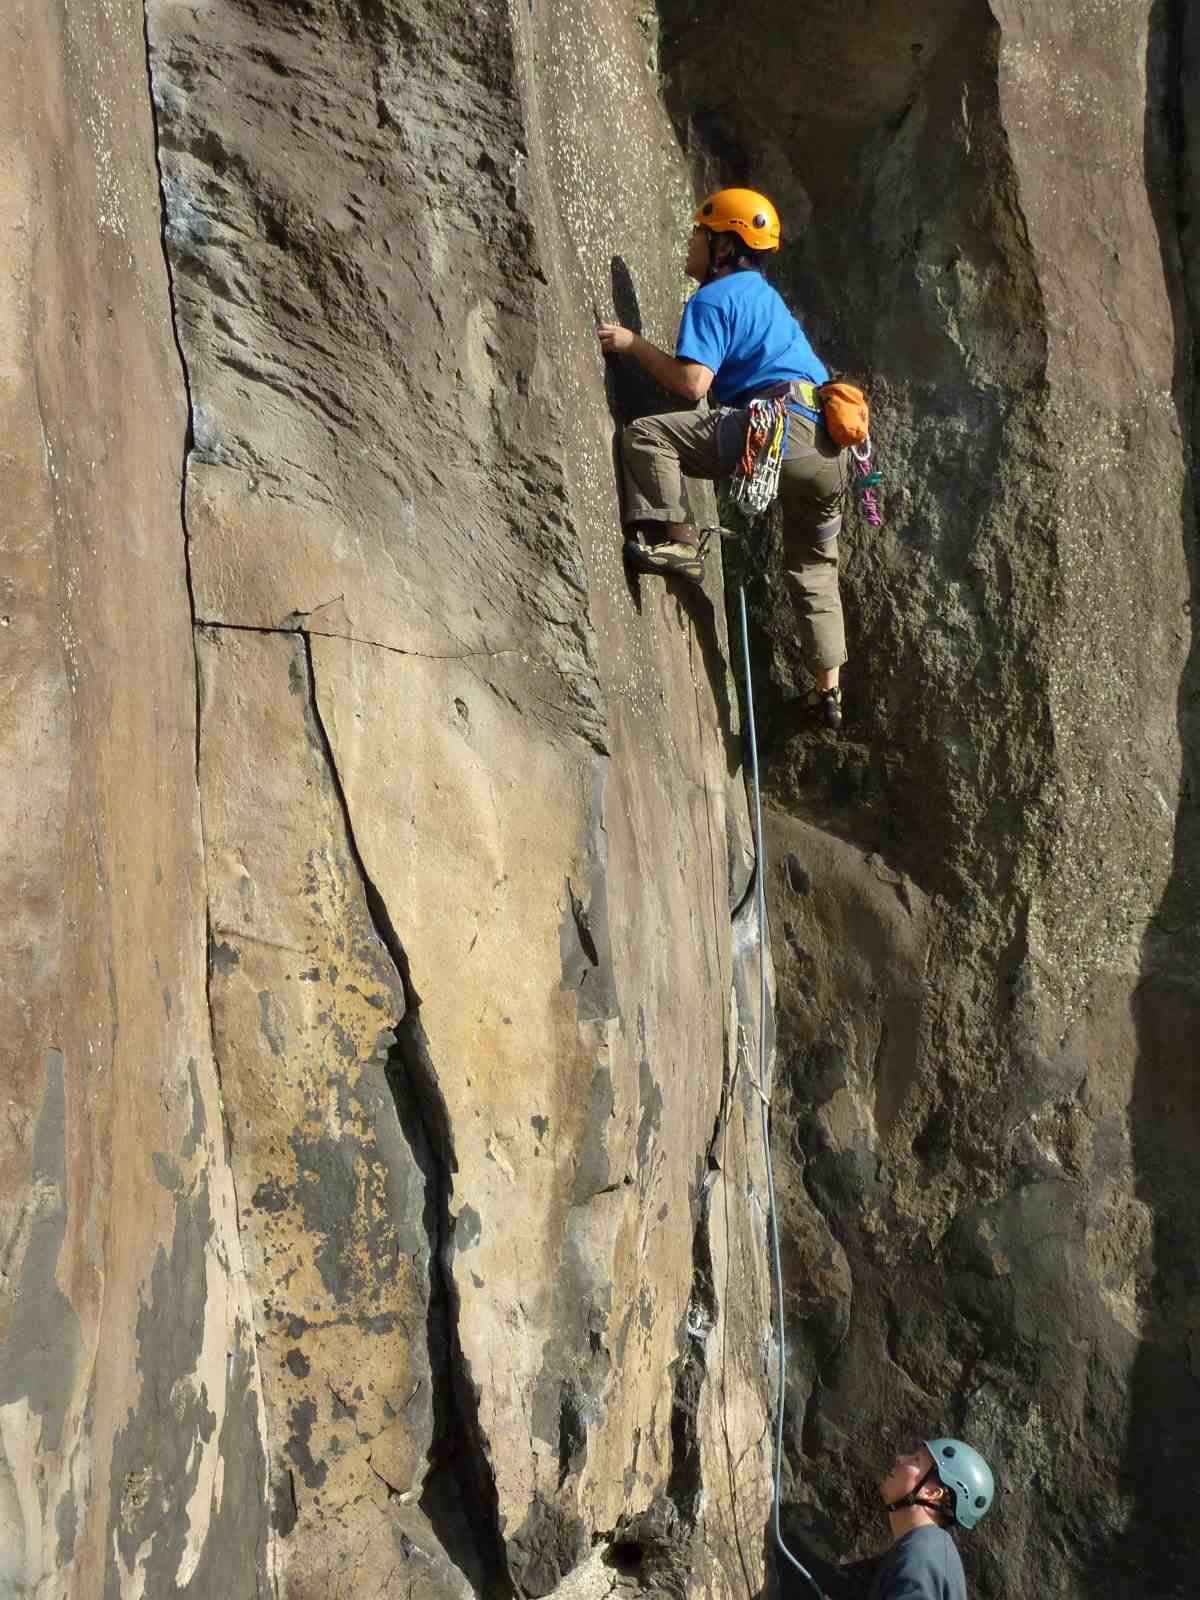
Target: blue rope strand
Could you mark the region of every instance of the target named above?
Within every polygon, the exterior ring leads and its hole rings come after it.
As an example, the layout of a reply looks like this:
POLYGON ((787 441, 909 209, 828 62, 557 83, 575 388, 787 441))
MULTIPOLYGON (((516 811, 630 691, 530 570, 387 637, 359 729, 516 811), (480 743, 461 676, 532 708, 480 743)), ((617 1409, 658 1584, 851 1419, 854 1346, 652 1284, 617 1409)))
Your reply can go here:
POLYGON ((768 1191, 768 1225, 775 1290, 779 1353, 774 1452, 772 1530, 776 1547, 822 1600, 824 1594, 810 1572, 788 1548, 781 1531, 780 1514, 786 1360, 786 1338, 784 1322, 784 1299, 776 1198, 770 1142, 767 1025, 768 1003, 766 902, 765 897, 766 854, 763 827, 756 730, 753 701, 745 592, 740 586, 739 597, 757 855, 756 872, 756 904, 758 920, 760 971, 759 1043, 759 1074, 762 1135, 768 1191))

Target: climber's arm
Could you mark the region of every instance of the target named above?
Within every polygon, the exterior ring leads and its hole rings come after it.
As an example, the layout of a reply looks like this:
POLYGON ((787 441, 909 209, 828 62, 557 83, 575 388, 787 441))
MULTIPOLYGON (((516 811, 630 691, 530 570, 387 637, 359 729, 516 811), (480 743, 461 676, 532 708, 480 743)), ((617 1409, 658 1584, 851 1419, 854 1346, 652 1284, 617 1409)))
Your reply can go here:
POLYGON ((699 363, 679 359, 653 345, 633 331, 614 323, 601 323, 596 332, 604 354, 630 354, 663 388, 694 404, 708 393, 715 373, 709 368, 699 363))

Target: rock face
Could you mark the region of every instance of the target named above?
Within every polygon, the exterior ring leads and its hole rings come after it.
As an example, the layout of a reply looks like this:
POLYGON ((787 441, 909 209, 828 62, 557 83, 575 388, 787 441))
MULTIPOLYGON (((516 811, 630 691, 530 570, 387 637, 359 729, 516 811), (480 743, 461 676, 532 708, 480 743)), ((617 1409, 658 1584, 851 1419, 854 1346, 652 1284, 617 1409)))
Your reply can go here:
POLYGON ((756 1049, 758 948, 745 906, 752 861, 718 571, 704 594, 628 585, 619 557, 613 431, 646 396, 605 372, 592 333, 597 308, 639 316, 666 340, 682 283, 663 251, 691 192, 635 14, 620 3, 574 15, 501 5, 151 4, 79 7, 58 25, 23 10, 12 230, 25 251, 11 296, 10 485, 30 519, 15 536, 5 746, 43 781, 6 789, 5 883, 23 915, 7 935, 17 977, 4 1002, 20 1070, 7 1118, 2 1394, 5 1594, 479 1596, 757 1590, 764 1583, 769 1329, 759 1108, 747 1061, 756 1049), (637 148, 613 147, 619 119, 637 148))
MULTIPOLYGON (((628 580, 620 563, 612 452, 616 426, 664 398, 596 353, 593 322, 612 313, 668 344, 684 288, 677 260, 696 182, 750 180, 778 195, 789 240, 778 271, 831 362, 872 375, 887 522, 848 541, 848 733, 777 740, 769 757, 768 895, 778 992, 774 1131, 788 1304, 787 1525, 843 1557, 879 1547, 871 1480, 900 1431, 961 1430, 995 1457, 1003 1492, 965 1551, 975 1593, 1174 1598, 1194 1589, 1200 1406, 1197 825, 1194 488, 1200 18, 1182 3, 888 1, 849 30, 844 5, 445 0, 14 0, 2 96, 6 240, 0 608, 4 1033, 12 1054, 0 1134, 0 1596, 140 1598, 766 1594, 772 1353, 757 1071, 759 963, 737 700, 717 562, 703 592, 628 580)), ((742 549, 766 731, 799 671, 766 540, 742 549)))
POLYGON ((252 1593, 266 1562, 267 1531, 255 1501, 266 1462, 259 1374, 205 1001, 205 886, 195 765, 195 677, 179 512, 186 406, 168 309, 139 7, 16 5, 4 73, 5 358, 3 381, 4 568, 0 601, 3 696, 3 1033, 5 1044, 0 1283, 0 1588, 5 1594, 252 1593))
MULTIPOLYGON (((884 1438, 951 1428, 976 1439, 1000 1464, 1003 1492, 985 1533, 963 1543, 977 1593, 1190 1594, 1198 1549, 1187 1503, 1197 1484, 1196 1221, 1197 825, 1194 488, 1196 19, 1185 6, 951 4, 874 7, 869 25, 847 30, 842 7, 664 5, 669 101, 703 168, 733 181, 758 172, 807 230, 782 267, 822 351, 873 382, 887 522, 848 539, 851 736, 837 746, 796 737, 772 755, 772 917, 780 985, 778 1158, 788 1176, 794 1311, 789 1430, 794 1525, 824 1536, 839 1554, 878 1544, 863 1518, 884 1438), (808 97, 781 65, 808 61, 808 97)), ((778 698, 796 682, 790 616, 760 585, 758 661, 778 698)))

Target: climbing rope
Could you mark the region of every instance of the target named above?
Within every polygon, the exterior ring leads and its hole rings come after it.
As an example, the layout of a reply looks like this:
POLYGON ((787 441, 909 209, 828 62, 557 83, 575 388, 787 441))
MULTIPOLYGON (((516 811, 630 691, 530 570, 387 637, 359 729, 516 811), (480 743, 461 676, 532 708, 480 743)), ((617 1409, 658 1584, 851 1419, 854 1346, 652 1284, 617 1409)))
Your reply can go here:
POLYGON ((766 860, 750 662, 745 591, 741 586, 739 596, 757 858, 756 871, 756 904, 758 923, 760 975, 759 1018, 759 1076, 756 1085, 760 1103, 762 1136, 768 1193, 768 1228, 776 1299, 778 1358, 778 1377, 775 1424, 772 1522, 773 1538, 781 1554, 823 1600, 822 1591, 813 1576, 788 1548, 781 1531, 780 1518, 786 1355, 783 1284, 776 1199, 770 1140, 770 1086, 767 1035, 768 982, 767 977, 767 937, 765 887, 766 860))
POLYGON ((749 420, 742 455, 732 476, 731 493, 734 501, 747 507, 753 513, 762 512, 770 506, 777 493, 788 431, 788 415, 786 398, 750 401, 749 420))

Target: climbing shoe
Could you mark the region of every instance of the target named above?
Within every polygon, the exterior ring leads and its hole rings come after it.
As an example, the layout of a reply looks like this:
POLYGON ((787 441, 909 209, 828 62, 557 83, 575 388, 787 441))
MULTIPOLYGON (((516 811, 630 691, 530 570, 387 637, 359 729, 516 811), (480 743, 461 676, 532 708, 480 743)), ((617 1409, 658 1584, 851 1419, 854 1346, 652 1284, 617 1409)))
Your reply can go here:
POLYGON ((703 581, 705 551, 708 541, 708 529, 698 533, 690 524, 662 523, 636 527, 625 541, 624 549, 626 558, 635 569, 648 573, 666 576, 677 575, 698 583, 703 581), (661 529, 662 537, 652 537, 661 529))
POLYGON ((835 733, 840 731, 842 723, 841 689, 819 691, 814 687, 807 692, 776 707, 766 720, 764 731, 760 733, 758 741, 760 758, 766 761, 796 735, 810 730, 814 721, 835 733))
POLYGON ((842 698, 840 685, 829 689, 821 690, 815 688, 810 691, 808 699, 812 709, 818 716, 826 728, 835 733, 841 730, 843 720, 842 707, 842 698))

